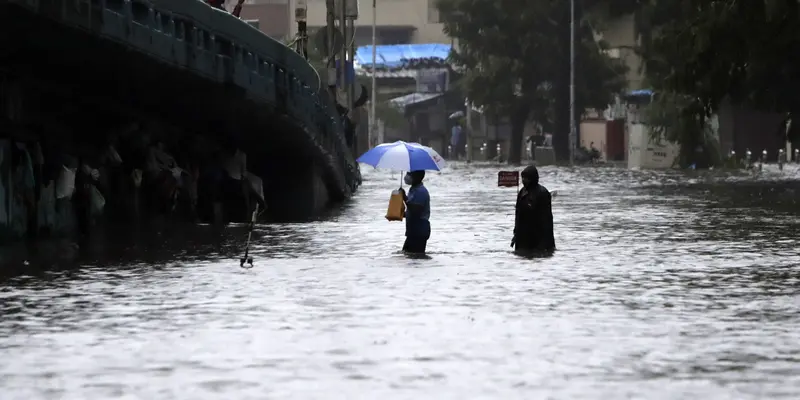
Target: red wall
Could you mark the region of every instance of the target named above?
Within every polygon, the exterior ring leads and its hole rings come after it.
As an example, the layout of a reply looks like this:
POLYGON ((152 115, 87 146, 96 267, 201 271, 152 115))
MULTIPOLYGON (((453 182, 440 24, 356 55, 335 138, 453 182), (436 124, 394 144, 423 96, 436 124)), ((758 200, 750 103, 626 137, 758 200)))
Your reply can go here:
POLYGON ((606 147, 607 157, 609 161, 618 160, 624 160, 626 154, 624 133, 625 129, 625 124, 624 120, 618 119, 619 120, 607 121, 606 126, 606 147))

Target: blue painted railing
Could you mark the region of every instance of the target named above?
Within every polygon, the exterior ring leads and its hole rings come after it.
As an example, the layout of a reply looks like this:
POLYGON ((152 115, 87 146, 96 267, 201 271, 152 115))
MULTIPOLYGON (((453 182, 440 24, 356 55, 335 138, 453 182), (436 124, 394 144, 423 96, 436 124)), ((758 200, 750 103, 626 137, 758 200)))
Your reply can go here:
POLYGON ((156 59, 218 83, 231 83, 246 89, 250 98, 263 102, 284 113, 307 133, 315 144, 326 152, 331 166, 339 171, 337 185, 347 196, 359 181, 359 170, 344 138, 343 124, 336 110, 334 101, 323 87, 316 71, 303 57, 240 19, 197 0, 47 0, 47 7, 42 7, 39 0, 0 0, 4 2, 23 6, 31 11, 73 27, 86 30, 105 39, 118 42, 156 59), (61 7, 54 16, 54 2, 61 7))

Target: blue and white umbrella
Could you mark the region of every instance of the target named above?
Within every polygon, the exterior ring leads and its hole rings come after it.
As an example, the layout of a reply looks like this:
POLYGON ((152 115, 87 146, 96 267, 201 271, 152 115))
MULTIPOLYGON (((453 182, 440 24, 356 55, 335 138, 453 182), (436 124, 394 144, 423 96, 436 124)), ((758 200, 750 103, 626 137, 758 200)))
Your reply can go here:
POLYGON ((381 144, 368 151, 359 157, 356 161, 378 168, 395 170, 400 171, 406 171, 429 170, 438 171, 445 167, 445 161, 437 152, 429 147, 421 145, 417 143, 409 143, 401 141, 398 142, 381 144))

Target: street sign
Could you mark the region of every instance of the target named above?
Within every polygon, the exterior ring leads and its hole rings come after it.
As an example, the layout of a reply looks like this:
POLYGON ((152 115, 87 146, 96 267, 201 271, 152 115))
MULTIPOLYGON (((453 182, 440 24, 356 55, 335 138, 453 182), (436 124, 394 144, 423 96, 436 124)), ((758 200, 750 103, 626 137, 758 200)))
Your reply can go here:
POLYGON ((498 171, 498 187, 519 187, 519 179, 520 175, 519 171, 498 171))

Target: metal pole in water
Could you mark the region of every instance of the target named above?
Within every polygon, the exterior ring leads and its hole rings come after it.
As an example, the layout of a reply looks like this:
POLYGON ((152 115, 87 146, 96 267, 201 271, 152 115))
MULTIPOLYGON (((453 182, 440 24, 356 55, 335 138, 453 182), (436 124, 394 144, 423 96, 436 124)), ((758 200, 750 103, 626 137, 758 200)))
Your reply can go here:
POLYGON ((254 228, 255 223, 257 219, 259 212, 259 206, 257 203, 252 214, 248 229, 248 233, 246 243, 244 256, 240 260, 240 267, 248 269, 253 267, 253 258, 249 254, 249 249, 254 228), (245 266, 246 263, 249 266, 245 266))
POLYGON ((473 159, 472 148, 473 145, 472 140, 472 133, 473 129, 472 122, 472 104, 468 98, 465 100, 466 111, 465 115, 466 121, 465 127, 466 131, 466 157, 467 163, 471 163, 473 159))
POLYGON ((377 103, 376 94, 377 91, 376 86, 376 73, 375 69, 376 59, 376 25, 377 11, 376 4, 377 0, 373 0, 372 5, 372 52, 371 85, 370 108, 370 114, 368 134, 368 148, 372 148, 373 144, 373 136, 376 130, 376 101, 377 103))
POLYGON ((335 4, 334 0, 326 0, 326 49, 327 47, 326 56, 328 60, 327 71, 328 76, 326 76, 327 84, 334 87, 335 79, 331 79, 336 75, 331 70, 331 68, 336 66, 332 62, 335 58, 333 47, 334 47, 335 13, 334 14, 335 4))
POLYGON ((575 159, 575 151, 577 143, 577 135, 575 122, 575 0, 570 0, 570 92, 569 96, 570 100, 570 130, 569 135, 570 165, 574 165, 575 159))
POLYGON ((346 98, 347 88, 346 84, 348 72, 346 66, 347 49, 349 46, 349 42, 347 32, 346 14, 347 14, 347 0, 340 0, 339 9, 339 28, 342 35, 343 43, 339 52, 340 68, 340 75, 339 73, 340 84, 339 89, 344 91, 346 104, 345 105, 349 107, 349 103, 346 98))
MULTIPOLYGON (((352 18, 347 18, 347 43, 347 61, 354 67, 355 49, 354 45, 355 27, 355 20, 352 18)), ((354 79, 347 83, 347 95, 348 107, 351 111, 354 107, 355 95, 355 83, 354 79)), ((349 68, 347 70, 347 76, 350 80, 349 68)))

